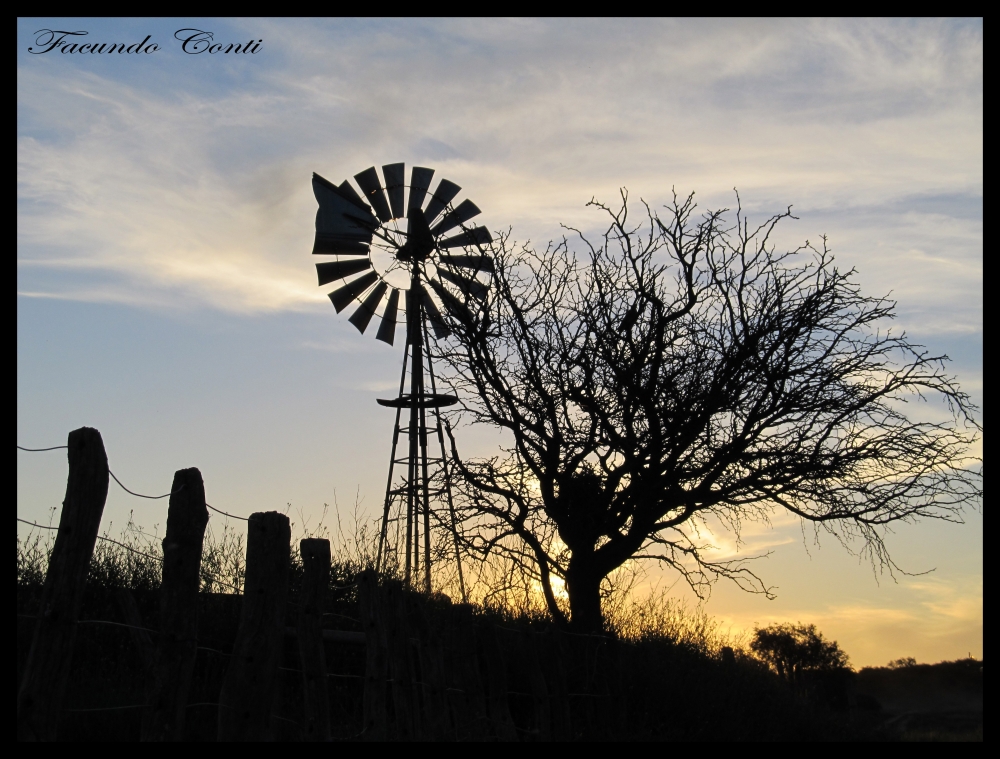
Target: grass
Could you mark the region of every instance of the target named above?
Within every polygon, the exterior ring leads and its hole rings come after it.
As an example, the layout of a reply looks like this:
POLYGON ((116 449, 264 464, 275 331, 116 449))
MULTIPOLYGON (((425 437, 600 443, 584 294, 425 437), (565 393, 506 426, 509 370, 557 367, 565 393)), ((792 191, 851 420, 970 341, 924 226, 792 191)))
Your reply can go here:
MULTIPOLYGON (((602 639, 558 633, 538 609, 527 612, 495 604, 467 607, 474 628, 455 627, 459 609, 445 599, 411 595, 435 636, 455 647, 451 660, 464 656, 486 673, 489 662, 470 640, 496 637, 496 658, 504 663, 510 712, 522 740, 541 739, 531 695, 537 669, 563 671, 568 693, 553 700, 567 711, 564 738, 582 740, 863 740, 905 737, 908 731, 881 728, 885 717, 869 710, 838 709, 819 695, 793 691, 738 641, 721 632, 713 619, 662 594, 635 600, 621 597, 610 605, 610 635, 602 639), (726 646, 734 651, 732 657, 722 655, 726 646)), ((127 628, 87 623, 79 625, 62 737, 77 740, 137 739, 141 710, 76 711, 143 704, 143 662, 127 628)), ((242 534, 225 525, 205 533, 198 657, 190 701, 197 705, 189 708, 187 732, 191 740, 213 740, 215 728, 214 707, 238 625, 245 551, 242 534)), ((88 574, 81 620, 124 621, 121 594, 125 590, 133 596, 145 626, 158 628, 159 536, 142 531, 130 521, 118 536, 99 541, 88 574)), ((353 531, 337 530, 326 612, 328 628, 361 630, 353 578, 371 560, 374 533, 355 524, 353 531)), ((364 647, 328 645, 327 652, 331 705, 336 739, 348 740, 360 733, 364 647)), ((54 532, 36 531, 17 541, 18 681, 23 671, 54 532)), ((287 639, 273 725, 278 739, 295 740, 301 709, 301 688, 294 639, 287 639)), ((302 569, 296 550, 292 552, 288 623, 294 618, 302 569)))

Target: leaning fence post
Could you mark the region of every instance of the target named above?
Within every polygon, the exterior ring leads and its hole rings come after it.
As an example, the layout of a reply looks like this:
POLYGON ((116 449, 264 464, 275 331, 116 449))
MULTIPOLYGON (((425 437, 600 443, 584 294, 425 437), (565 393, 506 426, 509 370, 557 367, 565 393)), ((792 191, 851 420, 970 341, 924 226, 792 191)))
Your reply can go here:
POLYGON ((325 539, 302 539, 299 544, 304 569, 298 625, 298 640, 303 677, 305 718, 302 733, 303 741, 330 741, 329 702, 323 639, 321 624, 325 593, 329 583, 331 559, 330 542, 325 539))
POLYGON ((239 628, 219 700, 218 740, 223 741, 261 741, 270 738, 271 711, 283 634, 290 554, 290 525, 287 516, 276 512, 252 513, 248 525, 246 568, 243 599, 239 628))
POLYGON ((152 678, 142 724, 141 739, 145 741, 182 741, 187 699, 197 653, 198 597, 201 558, 204 534, 208 519, 202 475, 196 467, 177 471, 174 476, 168 510, 166 534, 163 540, 163 566, 161 590, 161 629, 152 671, 152 678))
POLYGON ((68 482, 57 535, 49 561, 38 617, 17 703, 17 740, 56 740, 59 718, 69 674, 77 620, 82 600, 85 582, 108 492, 109 473, 106 453, 100 433, 96 429, 84 427, 68 433, 68 482))

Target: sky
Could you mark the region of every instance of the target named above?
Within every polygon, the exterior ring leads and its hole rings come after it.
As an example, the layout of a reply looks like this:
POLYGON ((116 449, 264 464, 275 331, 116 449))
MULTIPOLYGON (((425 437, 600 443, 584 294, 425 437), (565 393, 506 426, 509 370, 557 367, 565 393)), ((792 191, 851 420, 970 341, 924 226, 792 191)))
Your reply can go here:
MULTIPOLYGON (((133 491, 167 493, 174 470, 197 465, 204 475, 209 502, 235 514, 287 509, 301 532, 315 529, 325 504, 345 519, 371 517, 382 507, 393 414, 375 403, 397 384, 401 351, 359 333, 316 286, 311 250, 316 206, 309 179, 314 170, 338 183, 369 166, 397 162, 434 167, 484 210, 477 222, 542 247, 568 224, 593 235, 602 225, 588 200, 614 201, 622 187, 656 207, 692 190, 702 210, 734 206, 734 187, 752 218, 762 219, 791 205, 796 218, 780 226, 779 247, 826 236, 840 267, 855 267, 864 292, 897 300, 896 328, 951 361, 949 369, 982 407, 983 34, 981 20, 280 20, 22 18, 18 20, 17 443, 31 448, 64 444, 68 431, 86 425, 101 430, 112 470, 133 491), (107 55, 47 52, 44 30, 85 31, 75 42, 145 44, 141 52, 107 55), (211 32, 216 43, 253 43, 252 54, 186 53, 183 29, 211 32)), ((880 575, 846 548, 785 518, 747 530, 739 547, 728 534, 715 535, 719 557, 771 552, 755 569, 778 594, 772 601, 718 584, 704 609, 734 632, 777 621, 812 623, 846 650, 855 666, 878 665, 908 655, 925 662, 982 655, 982 513, 969 510, 962 526, 937 522, 897 526, 887 545, 905 574, 880 575)), ((66 453, 18 453, 18 517, 47 521, 65 493, 66 453)), ((112 484, 102 526, 113 535, 129 518, 162 535, 166 502, 134 499, 112 484)), ((494 451, 498 439, 490 430, 464 429, 462 445, 469 455, 494 451)), ((695 602, 674 577, 652 573, 647 582, 695 602)), ((932 402, 918 413, 941 415, 932 402)))

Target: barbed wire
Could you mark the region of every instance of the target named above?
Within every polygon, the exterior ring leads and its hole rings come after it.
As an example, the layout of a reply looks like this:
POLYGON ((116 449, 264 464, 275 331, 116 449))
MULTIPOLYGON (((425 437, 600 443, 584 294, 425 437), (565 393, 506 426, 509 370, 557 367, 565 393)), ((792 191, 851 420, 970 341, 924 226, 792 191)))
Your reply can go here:
POLYGON ((134 496, 147 499, 154 500, 165 498, 179 492, 184 489, 183 483, 177 490, 162 495, 154 496, 146 495, 134 492, 125 486, 109 468, 108 470, 109 474, 122 489, 134 496))
MULTIPOLYGON (((124 491, 134 496, 146 499, 155 500, 166 498, 183 490, 185 486, 182 484, 177 490, 169 492, 165 494, 155 496, 142 494, 131 490, 125 486, 109 467, 108 472, 111 477, 124 491)), ((249 518, 234 515, 210 505, 206 501, 205 506, 209 509, 230 518, 248 522, 249 518)), ((18 450, 33 452, 41 452, 67 448, 67 445, 35 449, 17 445, 18 450)))
MULTIPOLYGON (((82 713, 109 711, 117 711, 146 708, 145 703, 119 706, 63 709, 67 712, 82 713)), ((89 624, 106 625, 137 630, 159 635, 160 631, 135 625, 107 620, 78 620, 79 624, 89 624)), ((174 491, 158 496, 145 495, 131 490, 124 485, 109 467, 107 472, 123 490, 133 496, 151 500, 158 500, 174 495, 184 489, 184 485, 174 491)), ((164 558, 148 554, 107 536, 97 535, 97 539, 111 543, 139 556, 162 563, 164 558)), ((212 581, 241 593, 241 589, 201 569, 200 574, 212 581)), ((37 449, 29 448, 18 445, 16 449, 28 452, 44 452, 68 448, 64 445, 37 449)), ((230 514, 205 502, 206 508, 233 519, 249 522, 248 518, 230 514)), ((324 673, 326 678, 365 679, 364 675, 337 673, 324 673)), ((58 527, 43 525, 18 517, 16 521, 41 529, 58 531, 58 527)), ((201 707, 226 708, 223 704, 207 702, 186 704, 186 708, 201 707)), ((207 646, 197 646, 198 650, 209 652, 228 658, 233 655, 207 646)), ((608 694, 576 693, 566 693, 570 697, 604 697, 608 694)), ((299 726, 300 722, 273 714, 271 718, 299 726)), ((409 683, 429 688, 436 686, 412 678, 409 683)), ((515 691, 508 691, 508 695, 535 697, 539 695, 515 691)), ((278 670, 298 674, 303 670, 278 666, 278 670)), ((462 688, 445 687, 444 692, 466 693, 462 688)), ((357 622, 354 618, 339 614, 327 613, 322 616, 335 616, 357 622)), ((340 590, 356 587, 358 583, 342 586, 330 583, 340 590)), ((18 614, 17 617, 38 619, 34 615, 18 614)), ((397 681, 393 678, 384 678, 385 682, 391 684, 397 681)), ((579 637, 605 637, 578 634, 579 637)), ((532 732, 519 728, 515 725, 515 729, 524 732, 532 732)))
POLYGON ((105 536, 97 535, 98 539, 115 544, 127 550, 128 551, 144 557, 148 559, 162 563, 163 559, 140 551, 125 544, 105 536))
MULTIPOLYGON (((464 694, 468 693, 467 689, 439 684, 429 683, 416 678, 408 678, 401 680, 392 677, 380 678, 386 684, 406 683, 431 689, 439 689, 444 692, 464 694)), ((147 708, 146 704, 80 708, 64 708, 64 712, 83 713, 147 708)), ((79 624, 100 624, 139 630, 159 635, 160 631, 148 628, 106 620, 89 619, 79 620, 79 624)), ((555 700, 561 697, 556 694, 543 694, 507 689, 507 696, 519 696, 527 698, 555 700)), ((577 698, 593 698, 600 699, 611 698, 613 693, 567 692, 564 697, 577 698)), ((346 679, 365 680, 367 675, 326 672, 324 677, 346 679)), ((227 705, 213 702, 196 702, 185 705, 185 708, 204 707, 227 708, 227 705)), ((209 652, 231 659, 233 654, 205 646, 197 646, 197 650, 209 652)), ((301 675, 301 669, 277 665, 276 670, 301 675)), ((275 714, 270 714, 272 719, 299 725, 298 721, 275 714)), ((532 734, 532 730, 512 725, 516 730, 532 734)), ((20 618, 37 619, 36 615, 16 614, 20 618)))
MULTIPOLYGON (((164 558, 145 553, 118 541, 103 535, 97 535, 97 539, 117 545, 130 552, 154 561, 162 563, 164 558)), ((237 594, 242 594, 243 590, 235 585, 227 582, 201 568, 199 573, 204 577, 218 584, 236 591, 237 594)), ((42 529, 59 531, 57 527, 42 525, 17 517, 17 521, 42 529)))
MULTIPOLYGON (((138 493, 127 488, 109 467, 108 472, 111 477, 125 492, 137 497, 153 500, 163 499, 180 492, 186 486, 182 484, 177 490, 161 495, 154 496, 138 493)), ((150 559, 162 562, 162 558, 155 557, 144 553, 124 544, 107 537, 98 535, 99 539, 119 545, 127 550, 150 559)), ((249 518, 238 516, 222 510, 213 506, 206 501, 205 506, 210 510, 230 518, 242 521, 249 522, 249 518)), ((30 452, 41 452, 69 448, 66 445, 35 449, 17 445, 17 449, 30 452)), ((203 571, 205 576, 222 585, 234 589, 239 593, 243 592, 239 588, 203 571)), ((58 530, 58 527, 40 525, 18 517, 18 521, 43 529, 58 530)), ((337 589, 346 590, 356 587, 356 583, 342 586, 331 583, 337 589)))
POLYGON ((249 519, 245 517, 236 516, 212 506, 206 502, 205 504, 208 509, 232 518, 237 519, 244 521, 249 521, 249 519))
POLYGON ((42 525, 17 517, 17 521, 34 526, 41 529, 52 530, 58 531, 59 527, 48 526, 42 525))

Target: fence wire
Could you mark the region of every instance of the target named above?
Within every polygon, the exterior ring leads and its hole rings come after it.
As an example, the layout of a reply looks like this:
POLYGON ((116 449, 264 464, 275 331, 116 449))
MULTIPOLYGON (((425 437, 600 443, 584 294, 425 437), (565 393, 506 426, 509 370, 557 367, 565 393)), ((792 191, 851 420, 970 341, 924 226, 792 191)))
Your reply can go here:
MULTIPOLYGON (((84 708, 64 708, 64 712, 81 713, 120 711, 146 708, 146 704, 132 704, 128 705, 84 708)), ((119 627, 159 635, 160 631, 140 626, 108 620, 88 619, 76 623, 119 627)), ((125 486, 109 467, 108 474, 126 492, 135 497, 152 500, 167 498, 183 490, 183 485, 174 491, 154 496, 136 492, 125 486)), ((131 546, 103 535, 98 535, 97 539, 114 544, 134 554, 162 564, 162 558, 138 550, 131 546)), ((242 594, 241 589, 201 569, 202 576, 242 594)), ((331 678, 366 680, 365 675, 326 672, 324 677, 331 678)), ((17 521, 39 529, 59 531, 57 526, 42 525, 17 516, 17 521)), ((68 448, 66 445, 43 448, 29 448, 18 445, 17 450, 29 452, 43 452, 68 448)), ((228 658, 233 655, 211 647, 198 645, 196 649, 228 658)), ((214 507, 206 502, 206 508, 230 518, 245 521, 249 520, 214 507)), ((565 693, 569 697, 603 698, 608 694, 582 693, 565 693)), ((209 707, 220 708, 225 705, 209 702, 186 704, 186 708, 209 707)), ((416 679, 408 679, 409 684, 431 689, 439 687, 416 679)), ((518 691, 507 691, 507 695, 538 698, 542 694, 535 694, 518 691)), ((444 686, 442 690, 449 693, 467 694, 464 689, 444 686)), ((299 726, 300 722, 273 714, 273 719, 299 726)), ((303 674, 301 669, 278 666, 278 670, 295 674, 303 674)), ((340 614, 328 613, 322 616, 333 616, 357 622, 355 618, 340 614)), ((334 585, 338 590, 356 587, 357 583, 343 586, 334 585)), ((397 680, 391 677, 383 679, 386 684, 396 684, 397 680)), ((17 614, 19 618, 37 619, 35 615, 17 614)), ((524 733, 534 732, 514 725, 515 730, 524 733)), ((551 699, 557 698, 555 694, 547 694, 540 697, 551 699)), ((580 637, 606 637, 602 636, 581 635, 580 637)), ((354 737, 362 737, 364 730, 354 737)))
MULTIPOLYGON (((163 558, 145 553, 114 539, 99 534, 96 539, 114 544, 132 553, 162 564, 163 558)), ((208 572, 203 569, 199 569, 201 575, 225 587, 232 589, 238 594, 242 594, 242 589, 208 572)), ((17 521, 41 529, 58 531, 58 527, 42 525, 17 517, 17 521)))
MULTIPOLYGON (((184 488, 184 484, 176 490, 160 495, 153 496, 139 493, 132 490, 125 486, 109 467, 108 472, 111 478, 126 492, 136 497, 152 500, 157 500, 165 498, 180 492, 184 488)), ((61 449, 65 449, 69 446, 64 445, 45 448, 29 448, 17 445, 17 449, 28 452, 43 452, 61 449)), ((248 517, 243 517, 232 514, 212 506, 206 502, 205 506, 209 509, 225 516, 243 521, 249 521, 248 517)))

